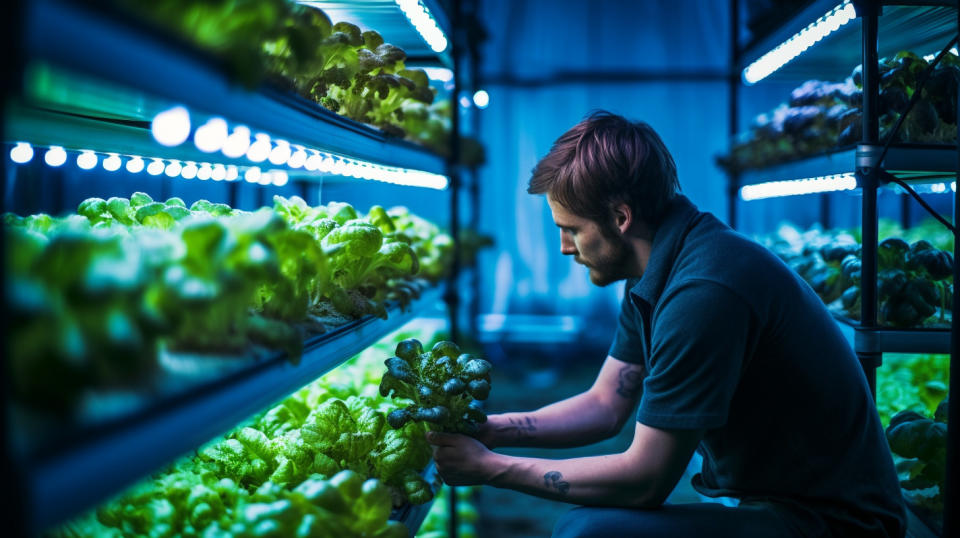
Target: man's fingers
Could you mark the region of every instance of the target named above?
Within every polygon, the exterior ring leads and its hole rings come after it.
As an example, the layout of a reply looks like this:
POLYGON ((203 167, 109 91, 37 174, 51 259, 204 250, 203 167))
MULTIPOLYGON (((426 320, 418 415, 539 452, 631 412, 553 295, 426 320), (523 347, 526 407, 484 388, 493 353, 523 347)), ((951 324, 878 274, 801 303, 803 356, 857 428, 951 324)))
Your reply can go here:
POLYGON ((438 446, 447 446, 452 445, 456 434, 452 434, 439 432, 431 432, 426 432, 426 439, 428 443, 438 446))

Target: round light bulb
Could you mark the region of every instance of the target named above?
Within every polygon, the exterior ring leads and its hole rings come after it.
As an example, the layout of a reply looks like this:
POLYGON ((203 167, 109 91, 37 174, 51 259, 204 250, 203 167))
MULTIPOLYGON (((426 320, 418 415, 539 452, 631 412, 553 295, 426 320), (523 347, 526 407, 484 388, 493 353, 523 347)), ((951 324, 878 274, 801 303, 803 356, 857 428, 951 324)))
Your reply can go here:
POLYGON ((294 169, 300 168, 305 166, 308 157, 306 151, 301 148, 294 151, 287 161, 287 166, 294 169))
POLYGON ((250 130, 244 126, 237 126, 227 138, 224 144, 222 151, 224 155, 230 158, 238 158, 244 155, 250 147, 250 130))
POLYGON ((10 150, 10 157, 13 162, 20 164, 24 164, 32 160, 34 153, 32 146, 28 143, 24 142, 19 142, 10 150))
POLYGON ((61 146, 51 146, 43 156, 43 162, 47 163, 50 166, 59 166, 66 162, 67 162, 67 153, 61 146))
POLYGON ((189 113, 185 107, 181 106, 177 106, 158 113, 154 118, 151 125, 151 130, 154 137, 158 143, 170 147, 180 145, 189 138, 191 127, 189 113))
POLYGON ((262 133, 258 133, 255 140, 246 151, 246 155, 249 160, 256 163, 266 160, 271 155, 271 146, 269 136, 262 133))
POLYGON ((195 145, 200 151, 208 153, 217 151, 224 147, 228 139, 228 127, 226 121, 218 117, 209 119, 203 126, 198 127, 194 135, 194 141, 195 145))
POLYGON ((202 180, 206 180, 211 179, 212 175, 212 169, 209 164, 203 163, 199 168, 196 175, 197 179, 202 180))
POLYGON ((478 108, 482 109, 486 108, 489 104, 489 94, 483 90, 479 90, 474 93, 473 99, 474 103, 478 108))
POLYGON ((164 173, 169 177, 174 177, 179 176, 182 170, 182 166, 180 162, 176 160, 171 160, 169 164, 165 168, 164 173))
POLYGON ((239 175, 239 169, 235 166, 231 165, 226 168, 225 173, 225 179, 228 181, 234 181, 238 179, 239 175))
POLYGON ((118 154, 114 153, 110 153, 107 158, 103 160, 103 168, 108 171, 115 171, 119 170, 122 165, 122 162, 118 154))
POLYGON ((275 165, 283 165, 291 158, 291 149, 288 143, 279 139, 276 146, 271 151, 269 155, 269 162, 275 165))
POLYGON ((182 168, 180 174, 182 178, 187 179, 192 179, 197 177, 198 171, 198 167, 192 162, 187 162, 182 168))
POLYGON ((244 178, 247 182, 252 183, 256 183, 259 181, 261 174, 261 170, 257 167, 251 167, 244 173, 244 178))
POLYGON ((223 181, 226 177, 226 168, 221 164, 216 164, 212 169, 211 174, 211 178, 215 181, 223 181))
POLYGON ((125 167, 128 172, 135 174, 140 172, 144 170, 145 166, 145 162, 141 157, 137 156, 132 156, 127 162, 125 167))
POLYGON ((97 166, 98 160, 97 154, 90 150, 83 150, 77 158, 77 166, 84 170, 88 170, 92 169, 97 166))
POLYGON ((153 159, 147 167, 147 173, 154 176, 159 175, 164 172, 165 166, 161 159, 153 159))
POLYGON ((318 153, 314 153, 306 160, 305 167, 308 171, 315 171, 319 170, 323 159, 318 153))
POLYGON ((281 187, 287 184, 289 180, 288 174, 285 171, 279 170, 274 172, 273 176, 272 181, 275 186, 281 187))

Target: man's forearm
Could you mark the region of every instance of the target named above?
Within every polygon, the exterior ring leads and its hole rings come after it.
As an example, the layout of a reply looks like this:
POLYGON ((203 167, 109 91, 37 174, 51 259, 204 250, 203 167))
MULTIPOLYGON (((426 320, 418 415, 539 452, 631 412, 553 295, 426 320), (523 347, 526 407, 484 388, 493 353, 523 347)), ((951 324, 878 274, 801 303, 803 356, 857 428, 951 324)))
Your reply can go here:
POLYGON ((549 499, 584 505, 620 506, 627 507, 649 507, 659 505, 663 499, 657 495, 653 477, 645 477, 632 468, 629 458, 624 454, 619 454, 562 460, 553 460, 515 457, 496 454, 494 464, 496 471, 488 484, 497 487, 511 489, 549 499))
POLYGON ((616 433, 623 424, 621 414, 593 400, 589 393, 584 393, 530 412, 493 415, 490 418, 489 432, 494 446, 535 446, 553 448, 560 448, 587 445, 607 438, 616 433))

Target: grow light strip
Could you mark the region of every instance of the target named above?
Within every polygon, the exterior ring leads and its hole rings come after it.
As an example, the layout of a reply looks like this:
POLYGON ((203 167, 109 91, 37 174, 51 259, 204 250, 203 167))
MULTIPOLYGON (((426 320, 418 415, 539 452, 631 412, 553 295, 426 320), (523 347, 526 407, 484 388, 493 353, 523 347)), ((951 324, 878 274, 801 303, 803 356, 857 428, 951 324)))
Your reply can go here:
POLYGON ((397 4, 423 39, 434 52, 439 53, 447 49, 448 41, 446 37, 428 8, 424 4, 421 0, 395 0, 397 4))
POLYGON ((743 186, 740 190, 740 196, 742 200, 747 201, 778 197, 826 192, 852 190, 858 187, 854 173, 844 173, 832 175, 794 180, 776 181, 743 186))
POLYGON ((846 0, 841 4, 837 6, 802 30, 756 60, 744 69, 742 73, 743 80, 748 84, 753 84, 765 78, 782 67, 826 36, 848 23, 856 17, 855 9, 850 0, 846 0))
MULTIPOLYGON (((448 186, 448 179, 444 175, 411 169, 392 167, 358 159, 343 156, 273 138, 263 132, 253 133, 247 126, 235 125, 231 130, 226 120, 219 117, 212 117, 192 131, 193 142, 196 148, 205 153, 221 152, 226 158, 235 159, 244 157, 258 167, 266 161, 275 166, 285 166, 292 170, 303 168, 307 170, 401 185, 421 187, 443 190, 448 186)), ((151 124, 151 131, 158 143, 170 147, 178 146, 190 139, 192 122, 189 111, 180 105, 157 113, 151 124)))

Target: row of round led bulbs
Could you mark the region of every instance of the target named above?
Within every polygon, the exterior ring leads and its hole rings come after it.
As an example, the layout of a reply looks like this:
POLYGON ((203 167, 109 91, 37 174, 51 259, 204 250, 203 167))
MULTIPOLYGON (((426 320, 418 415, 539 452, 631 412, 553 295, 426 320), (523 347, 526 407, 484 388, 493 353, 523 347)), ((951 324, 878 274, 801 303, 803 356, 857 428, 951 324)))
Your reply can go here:
MULTIPOLYGON (((205 153, 221 152, 225 157, 233 159, 244 157, 256 165, 266 161, 273 165, 318 172, 404 185, 418 186, 440 189, 446 188, 448 181, 445 176, 422 171, 380 165, 306 148, 280 139, 272 139, 265 133, 252 134, 249 128, 240 124, 229 130, 226 120, 218 117, 208 119, 193 132, 193 141, 196 148, 205 153)), ((151 124, 151 131, 156 141, 164 146, 175 147, 185 143, 191 136, 190 114, 185 107, 176 106, 156 114, 151 124)))
MULTIPOLYGON (((80 150, 77 154, 76 165, 83 170, 92 170, 100 163, 104 170, 111 172, 119 171, 122 167, 129 173, 136 174, 144 171, 150 175, 158 176, 162 174, 172 178, 224 181, 235 181, 240 179, 240 168, 235 165, 227 165, 216 163, 181 161, 175 159, 147 158, 135 155, 122 155, 115 153, 99 154, 91 150, 80 150)), ((263 185, 283 186, 289 182, 288 174, 282 170, 273 170, 263 171, 257 166, 244 168, 243 177, 247 182, 263 185)), ((68 152, 62 146, 50 146, 44 153, 43 160, 49 167, 61 167, 68 159, 68 152)), ((30 163, 34 156, 34 149, 29 143, 19 142, 10 150, 10 157, 13 162, 20 164, 30 163)))

